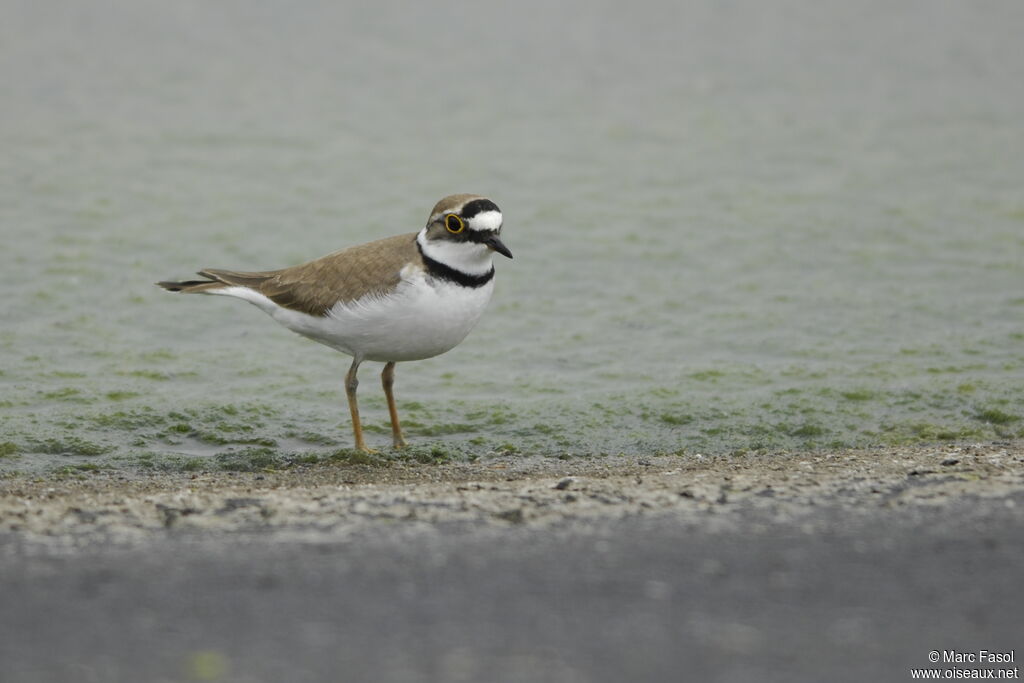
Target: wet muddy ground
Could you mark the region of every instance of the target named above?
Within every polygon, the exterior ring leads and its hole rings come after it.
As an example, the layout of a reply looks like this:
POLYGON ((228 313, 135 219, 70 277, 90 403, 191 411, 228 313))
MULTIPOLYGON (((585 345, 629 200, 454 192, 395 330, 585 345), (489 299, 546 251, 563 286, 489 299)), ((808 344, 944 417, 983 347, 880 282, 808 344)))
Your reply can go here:
POLYGON ((341 465, 319 463, 259 472, 135 474, 101 472, 39 478, 12 477, 0 482, 0 530, 36 543, 156 541, 169 534, 259 532, 287 538, 291 535, 331 536, 382 525, 418 528, 453 522, 479 526, 518 524, 553 526, 579 520, 657 514, 726 520, 737 504, 769 509, 783 521, 796 519, 824 502, 857 510, 915 505, 938 505, 967 496, 1002 497, 1024 488, 1024 455, 1018 445, 985 445, 738 456, 674 456, 647 458, 602 458, 572 461, 511 456, 473 464, 422 464, 411 462, 341 465))

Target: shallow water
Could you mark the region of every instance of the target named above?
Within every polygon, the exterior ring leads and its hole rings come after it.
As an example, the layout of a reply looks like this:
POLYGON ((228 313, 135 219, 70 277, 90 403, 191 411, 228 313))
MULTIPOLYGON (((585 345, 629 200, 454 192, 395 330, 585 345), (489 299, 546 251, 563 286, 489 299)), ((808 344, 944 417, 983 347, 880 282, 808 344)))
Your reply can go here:
MULTIPOLYGON (((383 2, 355 9, 310 2, 300 11, 249 3, 7 3, 0 31, 0 173, 2 328, 0 332, 0 470, 39 471, 62 467, 245 467, 330 454, 352 442, 341 383, 349 359, 278 327, 253 307, 229 299, 171 296, 151 284, 208 266, 258 270, 296 263, 338 248, 419 228, 435 200, 451 192, 487 193, 502 207, 513 261, 500 260, 492 307, 465 343, 443 357, 398 366, 398 398, 416 458, 483 457, 507 451, 559 456, 810 448, 916 441, 1004 439, 1024 436, 1024 58, 1019 42, 1024 6, 1011 0, 974 5, 923 1, 904 3, 588 3, 530 3, 465 12, 460 2, 417 8, 383 2)), ((372 444, 388 444, 387 417, 372 363, 362 369, 362 405, 372 444)))

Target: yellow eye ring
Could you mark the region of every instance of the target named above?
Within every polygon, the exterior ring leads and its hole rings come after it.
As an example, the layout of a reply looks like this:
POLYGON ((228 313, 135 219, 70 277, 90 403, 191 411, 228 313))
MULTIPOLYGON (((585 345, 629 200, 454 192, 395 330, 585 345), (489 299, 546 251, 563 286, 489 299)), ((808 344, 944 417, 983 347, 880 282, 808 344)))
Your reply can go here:
POLYGON ((453 234, 459 234, 464 230, 465 225, 461 217, 455 214, 448 214, 445 218, 445 226, 448 231, 453 234))

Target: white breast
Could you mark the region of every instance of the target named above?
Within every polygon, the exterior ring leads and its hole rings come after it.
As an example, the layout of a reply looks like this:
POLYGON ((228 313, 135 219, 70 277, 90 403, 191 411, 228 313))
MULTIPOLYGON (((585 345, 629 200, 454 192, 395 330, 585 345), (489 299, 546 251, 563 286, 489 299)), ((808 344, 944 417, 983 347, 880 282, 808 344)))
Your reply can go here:
POLYGON ((416 271, 403 280, 393 292, 386 296, 367 296, 353 302, 336 304, 325 316, 314 316, 281 307, 263 295, 243 287, 231 287, 215 292, 245 299, 258 306, 285 327, 352 356, 371 361, 401 361, 425 359, 444 353, 460 343, 478 322, 493 292, 493 280, 478 288, 465 287, 443 280, 427 278, 422 271, 416 271))

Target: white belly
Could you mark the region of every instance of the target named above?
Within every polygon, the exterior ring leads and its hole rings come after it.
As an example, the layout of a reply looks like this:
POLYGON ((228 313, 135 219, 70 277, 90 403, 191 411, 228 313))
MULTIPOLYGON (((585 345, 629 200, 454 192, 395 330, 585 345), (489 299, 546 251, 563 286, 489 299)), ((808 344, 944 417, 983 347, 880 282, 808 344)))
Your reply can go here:
POLYGON ((478 288, 463 287, 444 280, 432 279, 428 281, 421 273, 401 283, 391 294, 385 297, 368 296, 353 302, 336 304, 326 316, 314 316, 281 307, 262 295, 243 287, 231 287, 215 292, 246 299, 258 306, 285 327, 362 360, 387 362, 425 359, 444 353, 460 343, 478 322, 493 292, 493 280, 478 288))

